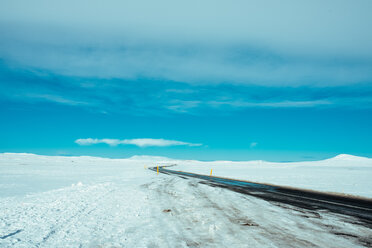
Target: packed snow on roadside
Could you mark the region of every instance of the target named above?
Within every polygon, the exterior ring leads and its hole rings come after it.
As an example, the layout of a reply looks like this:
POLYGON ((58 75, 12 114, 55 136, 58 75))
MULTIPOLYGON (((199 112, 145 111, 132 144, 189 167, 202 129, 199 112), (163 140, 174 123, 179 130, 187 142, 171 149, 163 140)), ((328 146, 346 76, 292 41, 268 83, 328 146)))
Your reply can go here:
MULTIPOLYGON (((359 224, 357 219, 328 212, 324 210, 316 212, 282 204, 269 202, 247 195, 240 194, 226 189, 212 187, 199 183, 194 179, 186 180, 178 177, 155 173, 145 168, 158 165, 183 164, 183 168, 204 169, 211 165, 198 162, 177 161, 159 157, 133 157, 129 159, 110 159, 91 157, 79 157, 43 156, 28 154, 15 154, 5 153, 0 155, 0 247, 362 247, 368 244, 372 233, 370 228, 359 224)), ((249 163, 240 165, 243 169, 249 167, 249 163)), ((221 169, 226 165, 222 162, 221 169)))
POLYGON ((279 163, 262 161, 250 161, 242 162, 220 161, 209 162, 191 161, 180 161, 177 166, 169 169, 191 172, 200 174, 209 175, 211 170, 214 176, 218 176, 251 181, 260 183, 264 183, 308 189, 326 192, 332 192, 372 198, 372 159, 363 157, 342 154, 333 158, 317 161, 279 163))

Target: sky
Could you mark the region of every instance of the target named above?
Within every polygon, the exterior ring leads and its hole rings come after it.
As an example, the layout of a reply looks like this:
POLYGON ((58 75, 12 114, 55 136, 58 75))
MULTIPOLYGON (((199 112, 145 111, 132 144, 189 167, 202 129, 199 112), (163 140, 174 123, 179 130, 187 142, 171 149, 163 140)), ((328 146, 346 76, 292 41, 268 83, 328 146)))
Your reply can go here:
POLYGON ((288 1, 259 0, 175 1, 166 0, 154 1, 94 1, 3 0, 0 4, 0 152, 26 152, 49 155, 86 155, 119 158, 137 155, 165 156, 173 158, 207 160, 247 160, 292 161, 325 159, 342 153, 372 157, 372 34, 370 28, 372 21, 372 2, 368 0, 346 1, 288 1))

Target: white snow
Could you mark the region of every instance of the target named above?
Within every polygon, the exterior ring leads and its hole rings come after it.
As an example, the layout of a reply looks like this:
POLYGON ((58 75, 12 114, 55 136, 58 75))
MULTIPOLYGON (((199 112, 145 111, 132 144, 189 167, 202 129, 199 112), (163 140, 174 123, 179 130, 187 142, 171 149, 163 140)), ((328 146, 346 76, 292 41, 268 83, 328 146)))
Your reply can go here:
MULTIPOLYGON (((231 171, 243 173, 249 166, 258 167, 257 163, 267 169, 259 171, 262 178, 268 179, 274 178, 275 173, 271 173, 265 178, 264 172, 276 167, 275 172, 279 174, 280 168, 290 172, 291 165, 303 172, 303 167, 310 172, 310 166, 322 168, 328 161, 279 165, 275 163, 259 162, 209 162, 171 160, 164 158, 138 157, 127 159, 110 159, 90 157, 79 157, 43 156, 28 154, 15 154, 5 153, 0 155, 0 247, 312 247, 360 247, 370 239, 372 232, 368 227, 356 224, 359 220, 325 211, 315 212, 281 204, 272 203, 250 196, 197 183, 194 179, 187 180, 172 176, 155 173, 144 168, 151 166, 169 164, 179 164, 181 169, 209 170, 210 165, 218 165, 217 173, 228 172, 228 168, 236 168, 231 171)), ((326 169, 336 174, 338 170, 351 167, 343 157, 330 160, 331 164, 326 169)), ((361 158, 356 170, 370 169, 370 160, 361 158)))

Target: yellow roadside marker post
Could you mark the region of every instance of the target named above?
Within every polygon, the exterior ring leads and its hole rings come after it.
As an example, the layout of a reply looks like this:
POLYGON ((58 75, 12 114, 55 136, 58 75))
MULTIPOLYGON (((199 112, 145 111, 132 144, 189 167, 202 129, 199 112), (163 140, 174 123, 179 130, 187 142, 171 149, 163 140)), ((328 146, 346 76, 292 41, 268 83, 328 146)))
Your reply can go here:
POLYGON ((157 174, 159 174, 159 166, 157 166, 157 174))
POLYGON ((212 176, 212 170, 211 168, 210 176, 212 176))

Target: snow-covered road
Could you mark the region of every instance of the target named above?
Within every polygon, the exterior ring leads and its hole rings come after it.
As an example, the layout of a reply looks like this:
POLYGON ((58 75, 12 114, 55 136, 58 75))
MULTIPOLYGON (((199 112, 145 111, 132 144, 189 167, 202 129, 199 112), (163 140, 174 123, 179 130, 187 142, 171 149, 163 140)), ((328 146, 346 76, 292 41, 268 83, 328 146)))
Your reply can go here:
POLYGON ((151 166, 150 162, 134 160, 114 160, 89 158, 25 157, 0 159, 0 179, 7 177, 6 183, 0 183, 5 193, 0 196, 0 247, 354 247, 371 246, 372 232, 368 227, 358 224, 356 219, 323 211, 310 211, 287 205, 271 203, 251 196, 241 194, 225 189, 212 187, 199 183, 194 179, 189 180, 155 173, 144 169, 145 164, 151 166), (22 184, 22 178, 26 178, 33 191, 22 194, 16 184, 22 184), (35 183, 43 184, 43 180, 49 181, 51 176, 58 183, 52 184, 50 189, 39 190, 35 183), (10 197, 12 186, 17 193, 10 197), (10 182, 9 178, 16 178, 20 181, 10 182), (70 184, 71 179, 76 183, 70 184))

